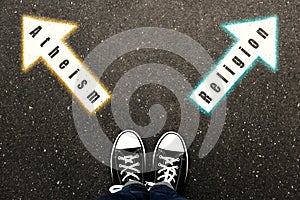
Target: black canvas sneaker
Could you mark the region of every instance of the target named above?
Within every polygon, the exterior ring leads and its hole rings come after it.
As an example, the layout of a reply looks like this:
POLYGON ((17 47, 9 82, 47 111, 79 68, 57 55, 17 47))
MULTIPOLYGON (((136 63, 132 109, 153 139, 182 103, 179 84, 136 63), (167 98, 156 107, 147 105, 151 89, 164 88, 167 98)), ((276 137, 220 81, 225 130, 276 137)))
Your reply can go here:
POLYGON ((116 139, 113 146, 111 156, 111 174, 113 181, 115 185, 112 189, 118 188, 118 186, 123 186, 130 181, 139 183, 143 183, 144 179, 143 174, 145 166, 145 149, 142 140, 139 135, 135 132, 131 130, 125 130, 120 133, 116 139))
POLYGON ((186 179, 188 171, 188 155, 186 146, 183 139, 178 133, 170 131, 164 134, 159 140, 155 148, 153 158, 153 165, 155 172, 155 178, 154 183, 166 183, 172 186, 174 190, 176 190, 183 185, 186 179))

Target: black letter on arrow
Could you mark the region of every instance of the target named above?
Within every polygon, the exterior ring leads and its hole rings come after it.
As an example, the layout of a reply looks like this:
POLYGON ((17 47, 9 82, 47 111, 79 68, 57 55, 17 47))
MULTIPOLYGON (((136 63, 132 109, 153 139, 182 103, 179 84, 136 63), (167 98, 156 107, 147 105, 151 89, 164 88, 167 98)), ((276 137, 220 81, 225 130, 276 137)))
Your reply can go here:
POLYGON ((93 103, 101 96, 94 90, 92 93, 87 96, 87 97, 91 102, 92 103, 93 103))
POLYGON ((34 29, 34 30, 29 33, 31 36, 32 34, 33 39, 35 37, 42 28, 43 27, 39 26, 38 27, 34 29))

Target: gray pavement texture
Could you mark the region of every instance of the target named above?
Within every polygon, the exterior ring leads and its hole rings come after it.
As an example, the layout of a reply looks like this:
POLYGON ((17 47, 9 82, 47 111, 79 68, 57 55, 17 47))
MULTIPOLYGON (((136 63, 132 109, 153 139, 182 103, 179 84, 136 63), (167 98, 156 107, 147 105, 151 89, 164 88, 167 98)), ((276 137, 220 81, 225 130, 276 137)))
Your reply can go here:
MULTIPOLYGON (((256 1, 252 0, 244 1, 202 1, 169 1, 136 0, 124 1, 119 0, 97 1, 78 0, 74 1, 21 1, 1 0, 0 5, 1 16, 0 21, 1 98, 0 121, 0 199, 93 199, 108 192, 111 181, 109 168, 98 161, 88 152, 82 143, 75 128, 72 113, 72 98, 51 72, 41 63, 26 74, 21 71, 21 51, 20 36, 22 15, 27 14, 71 21, 78 23, 80 28, 67 40, 71 47, 83 59, 102 41, 120 32, 134 28, 150 26, 173 29, 188 35, 201 44, 215 62, 234 41, 218 27, 223 22, 277 14, 280 20, 280 63, 278 72, 274 74, 259 62, 233 91, 227 99, 227 110, 226 121, 221 137, 212 151, 202 159, 197 156, 210 118, 202 114, 197 135, 189 149, 190 157, 190 172, 183 194, 190 199, 300 199, 300 157, 299 138, 300 106, 299 91, 300 87, 299 48, 299 18, 300 4, 298 0, 282 1, 256 1)), ((121 76, 132 67, 151 62, 163 63, 177 69, 194 85, 200 80, 201 74, 193 74, 192 66, 179 56, 165 51, 150 49, 129 52, 116 60, 107 70, 101 80, 111 89, 121 76)), ((130 101, 132 117, 140 125, 148 125, 147 108, 154 103, 161 103, 170 111, 169 118, 161 132, 177 128, 180 112, 176 99, 168 89, 154 85, 149 85, 138 90, 130 101), (144 105, 136 102, 137 97, 145 101, 144 105)), ((120 130, 115 126, 109 104, 96 114, 105 128, 106 133, 113 142, 120 130)), ((152 137, 146 145, 149 150, 158 137, 152 137)))

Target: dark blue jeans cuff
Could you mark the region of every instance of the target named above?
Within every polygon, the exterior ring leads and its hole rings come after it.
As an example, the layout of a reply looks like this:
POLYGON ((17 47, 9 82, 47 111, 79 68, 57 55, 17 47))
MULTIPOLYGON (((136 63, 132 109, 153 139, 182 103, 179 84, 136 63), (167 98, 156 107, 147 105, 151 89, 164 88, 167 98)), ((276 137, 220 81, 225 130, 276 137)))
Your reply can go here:
POLYGON ((148 191, 146 187, 147 186, 145 186, 141 184, 131 184, 126 186, 121 190, 124 191, 141 191, 146 192, 148 191))

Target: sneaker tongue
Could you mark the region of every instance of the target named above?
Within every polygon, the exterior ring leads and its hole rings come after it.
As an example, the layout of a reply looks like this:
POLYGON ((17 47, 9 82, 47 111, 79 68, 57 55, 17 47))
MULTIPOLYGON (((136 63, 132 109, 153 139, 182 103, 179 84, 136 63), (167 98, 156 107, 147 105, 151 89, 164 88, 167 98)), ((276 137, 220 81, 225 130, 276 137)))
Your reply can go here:
MULTIPOLYGON (((158 158, 158 162, 170 168, 164 170, 159 173, 158 177, 163 175, 163 174, 165 175, 165 179, 164 181, 168 182, 172 180, 174 177, 175 183, 177 178, 175 175, 176 173, 178 177, 181 165, 181 162, 185 159, 184 157, 184 153, 182 152, 174 151, 170 151, 163 149, 159 149, 159 154, 164 157, 162 158, 158 158), (178 168, 172 168, 175 167, 178 166, 178 168)), ((170 182, 171 185, 174 184, 173 182, 170 182)), ((161 167, 160 169, 162 169, 161 167)))
POLYGON ((161 155, 163 155, 164 157, 168 157, 175 158, 173 159, 179 158, 184 155, 184 152, 173 151, 171 150, 159 149, 161 153, 161 155))
POLYGON ((128 155, 132 155, 142 153, 142 149, 139 147, 135 148, 122 149, 118 149, 119 152, 124 156, 128 155))
POLYGON ((143 152, 141 148, 127 148, 129 149, 125 149, 117 150, 116 157, 116 161, 117 167, 119 172, 116 173, 120 173, 124 169, 123 173, 118 175, 120 177, 121 183, 122 184, 124 184, 130 181, 138 181, 142 180, 142 176, 141 173, 143 164, 142 155, 139 154, 143 152), (131 169, 131 167, 140 171, 141 172, 137 172, 136 170, 131 169), (141 179, 137 179, 136 176, 140 178, 141 179), (120 167, 121 164, 124 167, 120 167), (140 163, 137 165, 135 164, 140 163), (125 168, 129 167, 128 168, 128 169, 125 168))

